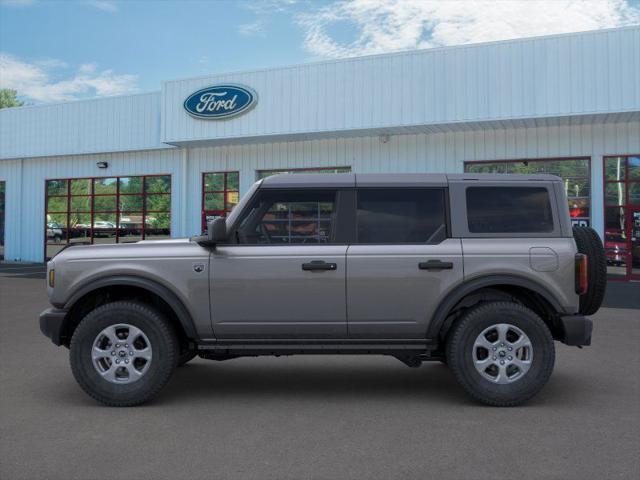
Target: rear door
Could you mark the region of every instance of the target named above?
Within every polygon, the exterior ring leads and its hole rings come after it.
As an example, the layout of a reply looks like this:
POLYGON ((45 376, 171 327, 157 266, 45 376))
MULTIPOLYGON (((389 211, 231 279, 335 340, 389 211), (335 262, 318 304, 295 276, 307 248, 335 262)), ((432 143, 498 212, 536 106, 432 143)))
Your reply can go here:
POLYGON ((431 317, 445 293, 463 278, 461 239, 449 238, 446 188, 357 188, 356 240, 349 248, 347 254, 347 307, 349 335, 353 338, 424 338, 431 317))

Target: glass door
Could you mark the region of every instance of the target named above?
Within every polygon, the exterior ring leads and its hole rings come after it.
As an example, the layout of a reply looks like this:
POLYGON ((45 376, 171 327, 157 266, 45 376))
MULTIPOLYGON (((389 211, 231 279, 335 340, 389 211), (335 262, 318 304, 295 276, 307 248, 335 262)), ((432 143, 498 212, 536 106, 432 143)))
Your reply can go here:
POLYGON ((5 229, 5 182, 0 180, 0 260, 4 260, 5 229))
POLYGON ((630 208, 630 221, 629 221, 631 228, 630 236, 631 264, 631 279, 636 280, 640 280, 640 206, 630 208))
POLYGON ((631 280, 640 280, 640 155, 604 157, 605 236, 604 243, 607 258, 608 274, 610 279, 631 280))

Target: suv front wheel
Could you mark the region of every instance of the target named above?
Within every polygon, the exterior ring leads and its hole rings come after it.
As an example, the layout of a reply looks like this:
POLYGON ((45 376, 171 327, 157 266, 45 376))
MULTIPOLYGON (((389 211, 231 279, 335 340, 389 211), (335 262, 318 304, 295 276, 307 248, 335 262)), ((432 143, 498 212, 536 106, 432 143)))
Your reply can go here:
POLYGON ((463 315, 453 327, 448 338, 446 356, 447 363, 456 379, 471 396, 483 403, 494 406, 513 406, 523 403, 532 397, 547 383, 554 366, 555 354, 553 339, 547 326, 537 314, 520 304, 511 302, 491 302, 473 308, 463 315))
POLYGON ((119 301, 100 306, 91 312, 80 322, 73 335, 70 347, 70 361, 73 374, 76 380, 85 392, 98 401, 109 406, 132 406, 140 404, 152 398, 169 380, 177 364, 179 349, 178 342, 171 326, 163 315, 149 306, 142 303, 127 301, 119 301))

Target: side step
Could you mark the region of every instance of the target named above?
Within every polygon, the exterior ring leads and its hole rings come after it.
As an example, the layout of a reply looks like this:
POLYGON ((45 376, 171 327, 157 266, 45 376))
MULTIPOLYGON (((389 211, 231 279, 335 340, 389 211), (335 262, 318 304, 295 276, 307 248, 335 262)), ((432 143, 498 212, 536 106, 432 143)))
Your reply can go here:
POLYGON ((201 342, 197 345, 198 353, 204 356, 241 356, 315 354, 376 354, 399 355, 405 357, 421 356, 428 357, 437 347, 436 343, 423 339, 365 339, 361 340, 353 339, 323 339, 319 340, 259 339, 253 340, 241 339, 226 339, 207 342, 201 342))

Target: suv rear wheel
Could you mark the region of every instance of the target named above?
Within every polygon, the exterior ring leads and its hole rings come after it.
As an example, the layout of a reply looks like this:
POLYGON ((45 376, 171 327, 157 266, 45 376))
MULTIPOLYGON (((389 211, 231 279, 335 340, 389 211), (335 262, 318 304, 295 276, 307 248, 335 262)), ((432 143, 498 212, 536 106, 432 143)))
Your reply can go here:
POLYGON ((150 306, 141 303, 126 301, 119 301, 100 306, 88 314, 79 324, 73 335, 70 346, 70 360, 72 371, 76 380, 85 392, 98 401, 109 406, 132 406, 140 404, 152 398, 167 383, 177 364, 179 348, 175 334, 166 318, 150 306))
POLYGON ((535 395, 548 381, 554 366, 555 354, 553 339, 548 328, 538 315, 520 304, 511 302, 491 302, 474 307, 461 317, 453 327, 448 339, 446 354, 447 363, 456 379, 471 396, 483 403, 494 406, 513 406, 523 403, 535 395))

